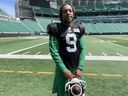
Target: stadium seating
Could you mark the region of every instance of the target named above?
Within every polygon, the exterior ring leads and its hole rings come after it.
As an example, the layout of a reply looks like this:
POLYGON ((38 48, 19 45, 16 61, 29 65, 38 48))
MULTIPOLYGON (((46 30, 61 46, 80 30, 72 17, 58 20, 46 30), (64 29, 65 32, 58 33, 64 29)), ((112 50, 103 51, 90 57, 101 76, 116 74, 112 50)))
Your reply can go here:
POLYGON ((25 20, 21 21, 23 24, 31 30, 34 31, 42 31, 41 27, 39 26, 37 22, 30 20, 25 20))
MULTIPOLYGON (((128 20, 127 16, 128 12, 127 13, 128 7, 128 3, 119 3, 121 2, 115 3, 104 3, 96 0, 96 2, 92 2, 91 0, 87 2, 84 2, 87 0, 81 0, 81 2, 78 1, 80 0, 76 0, 75 3, 73 0, 73 4, 75 4, 76 13, 78 17, 76 20, 77 22, 77 20, 83 23, 88 34, 114 34, 127 33, 128 35, 128 20), (79 5, 79 6, 76 5, 80 4, 79 5)), ((18 33, 25 33, 29 32, 33 34, 38 33, 45 33, 46 35, 47 30, 47 26, 49 23, 56 22, 60 22, 58 17, 59 11, 57 9, 41 7, 33 7, 32 10, 34 13, 34 19, 32 20, 26 19, 18 21, 16 20, 11 20, 8 18, 7 17, 5 21, 2 17, 2 19, 0 19, 0 32, 7 33, 7 32, 18 33), (55 17, 53 16, 57 16, 57 17, 55 17)), ((0 10, 0 17, 3 16, 7 16, 5 13, 0 10)))
POLYGON ((43 15, 43 11, 39 8, 35 8, 37 7, 33 8, 33 12, 37 15, 43 15))
POLYGON ((86 29, 88 34, 91 33, 99 33, 94 24, 88 23, 85 24, 85 29, 86 29))
POLYGON ((50 15, 51 16, 58 15, 58 11, 55 9, 50 8, 46 8, 42 7, 41 9, 43 13, 43 15, 50 15))
POLYGON ((100 32, 101 33, 115 33, 119 31, 115 30, 115 28, 110 24, 112 23, 98 23, 94 25, 98 28, 98 29, 100 32))
POLYGON ((121 8, 128 9, 128 3, 118 3, 118 6, 121 8))
POLYGON ((18 22, 14 21, 16 22, 13 21, 1 20, 0 21, 0 26, 1 24, 0 28, 1 26, 0 31, 7 32, 31 32, 31 30, 26 27, 21 23, 17 21, 18 22), (2 29, 4 30, 1 30, 2 29))
POLYGON ((0 16, 6 16, 8 14, 5 14, 1 9, 0 11, 0 16))
POLYGON ((113 24, 114 27, 121 33, 128 33, 128 24, 126 23, 116 23, 118 24, 113 24))
POLYGON ((85 26, 85 28, 89 34, 97 33, 98 35, 98 33, 101 34, 121 34, 119 33, 123 34, 128 33, 128 24, 126 23, 95 23, 97 24, 86 23, 85 26))
POLYGON ((36 17, 36 19, 40 25, 44 28, 44 29, 46 33, 47 27, 47 26, 50 22, 51 24, 51 19, 47 18, 36 17))

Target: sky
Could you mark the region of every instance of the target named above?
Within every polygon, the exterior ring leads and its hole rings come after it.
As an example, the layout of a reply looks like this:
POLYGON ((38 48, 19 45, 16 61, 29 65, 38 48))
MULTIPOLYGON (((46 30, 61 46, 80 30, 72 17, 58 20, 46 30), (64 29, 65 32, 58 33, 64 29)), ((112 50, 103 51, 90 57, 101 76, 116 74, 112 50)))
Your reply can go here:
POLYGON ((5 13, 9 15, 13 18, 15 18, 15 1, 17 0, 0 0, 0 9, 4 11, 5 13))

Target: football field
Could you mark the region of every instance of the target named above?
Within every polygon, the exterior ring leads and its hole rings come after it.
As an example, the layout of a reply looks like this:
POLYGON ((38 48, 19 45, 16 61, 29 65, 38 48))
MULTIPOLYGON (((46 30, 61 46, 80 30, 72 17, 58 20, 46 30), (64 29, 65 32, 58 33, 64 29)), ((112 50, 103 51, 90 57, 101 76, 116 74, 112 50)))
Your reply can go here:
MULTIPOLYGON (((57 96, 51 94, 52 88, 52 84, 54 76, 55 63, 53 61, 50 56, 48 45, 48 38, 47 36, 44 36, 40 37, 22 37, 4 38, 0 38, 0 96, 57 96)), ((128 58, 128 36, 126 35, 97 35, 93 36, 85 36, 86 40, 86 45, 87 50, 85 59, 86 59, 85 69, 83 73, 86 77, 87 87, 86 92, 87 96, 127 96, 128 92, 128 58)))

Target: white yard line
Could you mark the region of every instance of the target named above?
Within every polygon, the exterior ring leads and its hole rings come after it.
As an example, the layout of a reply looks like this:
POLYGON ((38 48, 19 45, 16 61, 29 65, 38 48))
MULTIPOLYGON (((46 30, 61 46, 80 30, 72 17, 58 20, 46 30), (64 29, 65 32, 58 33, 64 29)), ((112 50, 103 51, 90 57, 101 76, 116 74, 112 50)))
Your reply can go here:
POLYGON ((101 53, 105 56, 107 56, 107 54, 103 52, 101 53))
POLYGON ((44 42, 46 43, 43 43, 32 46, 18 50, 8 53, 8 54, 12 54, 20 52, 28 49, 36 47, 42 45, 47 44, 49 42, 44 42))
MULTIPOLYGON (((51 56, 52 55, 16 55, 4 54, 0 54, 0 58, 13 59, 52 59, 51 56)), ((107 61, 128 61, 128 56, 86 56, 85 60, 97 60, 102 61, 100 60, 107 61)))
POLYGON ((23 53, 23 55, 30 53, 30 51, 26 51, 28 52, 23 53))
POLYGON ((100 40, 100 42, 106 42, 104 40, 100 40))
POLYGON ((97 60, 102 61, 100 60, 107 61, 128 61, 128 56, 86 56, 86 60, 97 60))
POLYGON ((120 56, 124 56, 123 55, 117 52, 116 54, 120 56))
POLYGON ((41 51, 40 51, 35 54, 36 55, 37 55, 41 53, 41 51))
POLYGON ((91 52, 88 52, 89 56, 92 56, 91 52))
POLYGON ((111 41, 114 42, 118 42, 116 41, 111 41))

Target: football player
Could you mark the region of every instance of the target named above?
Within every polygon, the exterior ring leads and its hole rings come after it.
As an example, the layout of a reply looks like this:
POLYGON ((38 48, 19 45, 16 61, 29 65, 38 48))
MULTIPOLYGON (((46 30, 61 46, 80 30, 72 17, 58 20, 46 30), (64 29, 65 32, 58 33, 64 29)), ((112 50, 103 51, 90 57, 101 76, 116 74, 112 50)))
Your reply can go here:
POLYGON ((85 34, 85 30, 83 25, 80 23, 74 23, 73 21, 75 16, 75 12, 73 7, 71 4, 67 3, 63 4, 62 5, 60 8, 59 15, 61 23, 53 23, 49 24, 47 28, 49 36, 49 45, 50 53, 56 65, 54 82, 53 85, 53 93, 57 93, 57 96, 65 96, 65 85, 68 81, 70 79, 75 78, 73 77, 78 78, 84 80, 86 80, 85 79, 82 73, 84 68, 85 60, 86 49, 85 46, 85 40, 83 35, 85 34))

